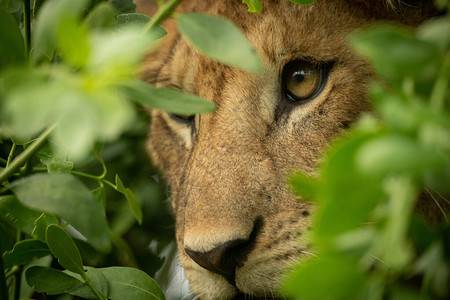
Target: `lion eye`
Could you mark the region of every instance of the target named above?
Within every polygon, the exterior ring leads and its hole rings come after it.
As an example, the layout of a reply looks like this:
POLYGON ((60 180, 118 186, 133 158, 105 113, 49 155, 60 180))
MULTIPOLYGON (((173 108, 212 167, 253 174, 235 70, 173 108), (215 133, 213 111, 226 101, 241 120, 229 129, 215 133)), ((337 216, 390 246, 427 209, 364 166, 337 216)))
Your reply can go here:
POLYGON ((286 65, 283 71, 283 84, 287 98, 292 101, 299 101, 304 102, 313 98, 318 95, 323 87, 327 68, 319 64, 315 64, 305 61, 297 60, 291 62, 286 65))
POLYGON ((178 122, 187 124, 192 123, 195 119, 195 115, 188 115, 174 114, 170 113, 169 116, 173 119, 178 122))

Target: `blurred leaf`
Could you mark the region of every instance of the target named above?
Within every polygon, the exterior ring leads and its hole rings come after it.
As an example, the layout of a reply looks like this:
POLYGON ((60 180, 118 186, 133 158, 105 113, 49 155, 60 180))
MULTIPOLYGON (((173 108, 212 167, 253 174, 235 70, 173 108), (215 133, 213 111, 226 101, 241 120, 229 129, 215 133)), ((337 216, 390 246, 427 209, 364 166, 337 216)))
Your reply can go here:
POLYGON ((117 12, 115 7, 111 4, 102 2, 94 7, 94 9, 90 11, 86 18, 85 18, 84 22, 88 28, 92 29, 111 28, 114 26, 116 16, 117 12))
POLYGON ((288 0, 291 2, 296 4, 305 5, 309 5, 314 3, 314 0, 288 0))
POLYGON ((295 193, 302 198, 302 201, 312 201, 317 200, 318 191, 320 187, 319 183, 317 179, 302 173, 297 173, 290 177, 290 183, 293 188, 295 193))
POLYGON ((16 243, 12 251, 7 251, 3 256, 5 269, 10 268, 15 265, 20 265, 28 263, 35 259, 43 257, 51 254, 51 253, 46 244, 38 240, 28 239, 16 243))
POLYGON ((393 289, 393 290, 390 294, 389 300, 430 300, 431 298, 426 295, 417 293, 416 291, 398 287, 393 289))
POLYGON ((190 115, 191 114, 211 112, 215 110, 215 104, 210 101, 203 99, 199 97, 176 90, 164 88, 158 88, 141 81, 127 81, 122 84, 122 90, 130 99, 142 105, 163 110, 174 113, 190 115))
MULTIPOLYGON (((16 12, 22 8, 23 2, 22 0, 0 0, 0 23, 3 18, 1 9, 8 13, 12 13, 16 12)), ((6 27, 0 26, 1 28, 5 28, 6 27)), ((9 44, 5 44, 3 45, 7 45, 9 44)), ((1 42, 0 45, 2 44, 1 42)))
POLYGON ((69 18, 65 18, 60 21, 59 26, 56 37, 58 49, 61 51, 61 54, 65 61, 73 67, 78 68, 84 67, 88 60, 90 50, 88 42, 88 31, 87 26, 75 19, 69 18))
POLYGON ((376 26, 351 35, 350 42, 359 54, 368 58, 379 75, 384 78, 390 80, 400 81, 405 77, 417 76, 426 68, 433 68, 437 70, 439 60, 442 56, 437 47, 427 42, 419 40, 409 32, 402 28, 390 25, 376 26))
POLYGON ((31 234, 35 225, 35 221, 41 216, 42 212, 29 208, 25 206, 13 195, 6 195, 4 196, 0 196, 0 219, 23 232, 29 234, 31 234))
POLYGON ((59 264, 68 270, 74 272, 83 276, 84 279, 85 273, 81 256, 77 247, 72 239, 66 231, 61 227, 57 225, 51 225, 47 227, 46 234, 47 242, 48 246, 52 253, 58 260, 59 264))
POLYGON ((105 189, 103 185, 102 185, 97 188, 91 191, 96 201, 102 206, 103 210, 107 209, 106 208, 106 198, 105 189))
POLYGON ((242 2, 246 4, 247 4, 249 13, 250 12, 255 12, 259 14, 262 10, 262 5, 260 0, 243 0, 242 2))
POLYGON ((263 68, 261 60, 246 38, 234 24, 227 20, 220 17, 195 13, 188 13, 179 16, 177 22, 179 31, 198 51, 207 56, 222 63, 237 67, 247 71, 256 72, 262 72, 263 68))
POLYGON ((106 252, 110 249, 110 242, 109 231, 102 207, 94 198, 87 188, 70 174, 35 174, 20 180, 18 180, 11 184, 11 188, 17 196, 19 200, 29 207, 38 208, 50 213, 56 214, 71 224, 98 250, 106 252))
MULTIPOLYGON (((3 28, 0 32, 0 70, 6 66, 20 63, 25 62, 26 57, 25 54, 24 41, 20 30, 18 25, 10 13, 8 13, 0 9, 0 28, 3 28)), ((14 2, 7 1, 5 4, 6 6, 9 2, 11 6, 14 2)), ((20 5, 23 3, 20 1, 20 5)))
POLYGON ((434 44, 439 46, 442 51, 447 51, 450 47, 450 38, 448 34, 441 34, 444 32, 450 32, 450 18, 446 17, 439 18, 435 18, 427 21, 418 28, 417 34, 420 39, 434 44))
POLYGON ((82 10, 87 4, 89 0, 80 0, 76 1, 68 0, 48 0, 43 5, 39 12, 35 26, 32 43, 34 46, 32 53, 32 57, 35 62, 41 59, 43 55, 51 57, 56 48, 58 36, 58 32, 60 32, 63 24, 62 25, 63 20, 77 20, 81 16, 82 10))
POLYGON ((95 269, 101 273, 107 278, 109 290, 108 298, 113 300, 132 299, 138 299, 143 300, 147 299, 152 300, 160 299, 162 300, 166 298, 157 283, 149 276, 144 272, 138 269, 125 267, 111 267, 107 268, 95 269))
POLYGON ((117 8, 118 12, 122 14, 127 13, 135 13, 136 11, 136 6, 133 2, 133 0, 110 0, 107 2, 113 5, 117 8))
POLYGON ((46 242, 46 231, 48 226, 52 224, 59 224, 59 222, 58 218, 53 215, 49 215, 49 214, 44 213, 35 221, 35 226, 31 234, 34 238, 38 239, 44 242, 46 242))
POLYGON ((133 214, 140 225, 142 224, 142 219, 143 217, 142 210, 134 194, 129 188, 125 188, 121 180, 117 174, 115 178, 116 182, 116 186, 117 190, 125 196, 131 209, 133 213, 133 214))
POLYGON ((402 173, 407 172, 411 174, 419 174, 425 169, 430 169, 437 165, 441 160, 439 156, 435 152, 423 147, 412 139, 399 135, 387 135, 372 140, 361 146, 357 153, 355 158, 357 166, 363 173, 377 175, 386 175, 392 173, 402 173))
POLYGON ((69 173, 73 169, 74 165, 72 161, 68 161, 60 156, 59 153, 54 153, 49 146, 41 148, 38 152, 37 155, 42 163, 47 166, 47 171, 50 173, 69 173))
MULTIPOLYGON (((144 14, 136 13, 130 13, 126 14, 122 14, 117 16, 117 25, 120 29, 123 26, 133 25, 137 25, 144 26, 145 25, 152 20, 151 18, 144 14)), ((165 29, 161 26, 159 25, 155 27, 151 33, 152 34, 152 38, 157 39, 164 37, 167 33, 165 29)))
POLYGON ((55 295, 69 292, 71 290, 83 284, 81 281, 61 271, 45 267, 38 266, 34 266, 27 269, 25 273, 27 282, 35 291, 48 294, 49 295, 55 295))
POLYGON ((365 278, 356 261, 342 255, 335 255, 330 254, 323 255, 318 258, 311 259, 298 266, 290 275, 285 285, 285 291, 291 296, 301 299, 309 300, 312 299, 330 299, 331 294, 333 299, 351 299, 356 296, 360 292, 365 280, 365 278))

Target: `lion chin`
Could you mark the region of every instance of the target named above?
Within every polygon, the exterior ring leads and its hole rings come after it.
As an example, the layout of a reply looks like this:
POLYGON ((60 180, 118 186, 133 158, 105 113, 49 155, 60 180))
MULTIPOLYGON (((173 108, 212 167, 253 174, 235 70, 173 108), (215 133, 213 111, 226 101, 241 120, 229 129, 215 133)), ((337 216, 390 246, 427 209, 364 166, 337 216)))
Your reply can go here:
POLYGON ((180 13, 194 11, 223 16, 236 24, 246 36, 261 58, 265 70, 261 73, 250 73, 218 63, 201 55, 177 32, 175 21, 169 19, 163 25, 168 32, 157 51, 150 55, 143 66, 143 79, 157 86, 177 89, 213 101, 218 108, 214 113, 192 116, 173 115, 157 109, 151 110, 151 123, 148 150, 153 162, 159 169, 171 187, 171 201, 176 221, 176 237, 179 257, 192 291, 200 299, 225 299, 283 298, 281 287, 284 276, 292 265, 311 255, 308 239, 315 207, 293 195, 287 183, 288 175, 297 170, 314 174, 320 156, 333 137, 344 130, 364 112, 371 108, 366 99, 367 84, 373 76, 372 70, 366 61, 356 55, 347 44, 347 37, 350 32, 381 20, 393 21, 412 26, 429 17, 430 8, 416 0, 413 5, 397 5, 393 10, 383 1, 341 0, 316 0, 314 4, 307 6, 297 5, 287 0, 272 0, 262 1, 264 8, 260 14, 246 12, 248 7, 240 1, 184 0, 176 10, 180 13))

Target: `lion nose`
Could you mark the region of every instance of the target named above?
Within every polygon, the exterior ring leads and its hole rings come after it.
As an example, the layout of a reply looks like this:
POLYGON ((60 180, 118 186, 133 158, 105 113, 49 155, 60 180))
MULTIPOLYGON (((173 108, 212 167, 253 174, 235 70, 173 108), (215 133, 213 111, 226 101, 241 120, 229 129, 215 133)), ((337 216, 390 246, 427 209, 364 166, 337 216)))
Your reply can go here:
POLYGON ((199 265, 204 268, 217 274, 221 275, 232 284, 235 285, 235 271, 236 267, 242 264, 245 257, 245 248, 247 248, 247 240, 238 239, 236 240, 228 241, 218 246, 207 252, 199 252, 188 249, 190 248, 185 248, 186 253, 199 265))
POLYGON ((262 223, 262 218, 257 218, 254 224, 253 229, 248 238, 244 239, 240 239, 230 240, 222 243, 210 250, 205 252, 197 251, 185 247, 185 251, 197 264, 206 269, 222 276, 233 285, 235 285, 235 271, 237 267, 242 267, 246 260, 248 255, 253 249, 255 245, 257 236, 260 232, 262 223))

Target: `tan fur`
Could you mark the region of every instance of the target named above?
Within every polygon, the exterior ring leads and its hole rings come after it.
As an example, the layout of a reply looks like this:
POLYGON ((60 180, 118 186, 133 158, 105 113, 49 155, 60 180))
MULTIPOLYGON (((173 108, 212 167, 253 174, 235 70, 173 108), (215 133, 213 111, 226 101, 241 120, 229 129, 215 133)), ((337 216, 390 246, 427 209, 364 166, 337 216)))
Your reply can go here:
POLYGON ((298 6, 286 0, 262 1, 264 8, 261 14, 248 14, 246 5, 238 1, 223 1, 187 0, 178 8, 179 12, 199 11, 226 17, 235 23, 242 30, 261 57, 264 64, 264 73, 252 74, 220 64, 202 56, 177 34, 173 19, 164 23, 169 35, 164 38, 160 50, 150 56, 144 67, 144 79, 153 84, 182 90, 213 101, 218 107, 214 113, 196 116, 195 128, 176 121, 163 111, 152 110, 151 132, 148 147, 152 159, 162 172, 171 187, 173 208, 176 216, 177 238, 180 259, 193 292, 202 299, 231 299, 240 293, 261 297, 279 296, 279 282, 283 273, 300 257, 308 255, 307 236, 314 208, 293 196, 286 182, 287 175, 294 170, 314 172, 319 157, 330 140, 369 107, 366 101, 366 86, 373 73, 365 61, 355 55, 346 42, 347 33, 380 19, 399 20, 409 24, 417 23, 427 13, 420 4, 398 7, 394 12, 380 1, 316 0, 313 6, 298 6), (313 101, 287 109, 280 84, 280 77, 284 66, 295 58, 334 63, 325 87, 313 101), (247 239, 255 230, 255 222, 260 222, 252 247, 243 264, 236 268, 235 287, 222 277, 199 266, 185 253, 185 248, 200 252, 206 252, 232 239, 247 239))

